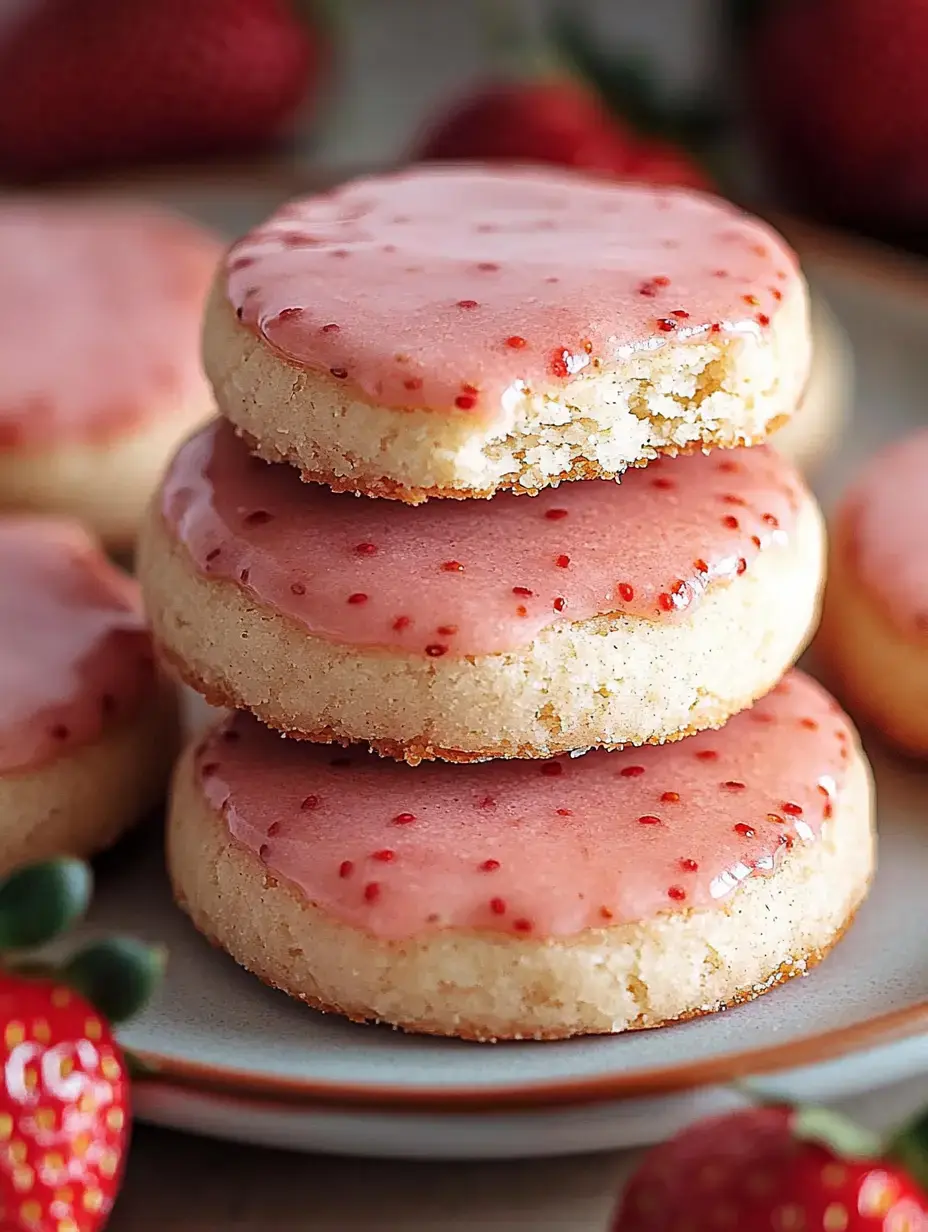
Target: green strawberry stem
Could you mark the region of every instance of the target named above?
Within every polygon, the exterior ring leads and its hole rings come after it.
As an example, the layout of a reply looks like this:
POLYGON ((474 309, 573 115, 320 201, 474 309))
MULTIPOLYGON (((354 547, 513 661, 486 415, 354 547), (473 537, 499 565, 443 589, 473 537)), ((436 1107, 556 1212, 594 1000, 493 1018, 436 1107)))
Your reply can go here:
POLYGON ((69 929, 85 915, 91 899, 93 880, 88 864, 72 858, 59 858, 17 869, 0 882, 0 953, 13 952, 13 958, 4 964, 8 971, 21 977, 59 980, 75 990, 112 1023, 118 1024, 137 1014, 149 1000, 164 973, 166 951, 130 938, 112 937, 88 943, 58 966, 46 960, 20 956, 17 952, 46 946, 69 929))
MULTIPOLYGON (((901 1127, 882 1137, 862 1127, 835 1110, 812 1105, 798 1105, 792 1108, 792 1133, 798 1140, 818 1144, 828 1149, 838 1158, 852 1161, 887 1160, 899 1164, 928 1194, 928 1111, 922 1112, 901 1127)), ((783 1106, 783 1100, 769 1099, 755 1089, 752 1082, 735 1083, 735 1088, 750 1102, 757 1105, 769 1104, 783 1106)))
POLYGON ((0 883, 0 952, 35 948, 46 944, 71 927, 85 915, 92 895, 93 879, 89 866, 76 859, 63 858, 32 865, 16 870, 0 883))

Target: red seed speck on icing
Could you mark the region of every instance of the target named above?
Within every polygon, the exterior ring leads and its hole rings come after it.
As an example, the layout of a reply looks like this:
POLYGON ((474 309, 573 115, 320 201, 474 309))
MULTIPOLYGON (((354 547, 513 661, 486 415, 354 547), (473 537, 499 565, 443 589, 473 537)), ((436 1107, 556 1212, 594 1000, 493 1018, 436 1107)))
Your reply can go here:
POLYGON ((391 626, 394 631, 400 632, 410 627, 412 618, 402 615, 395 618, 391 626))
POLYGON ((661 318, 656 321, 657 329, 663 332, 674 332, 678 327, 677 321, 671 318, 661 318))
POLYGON ((752 294, 745 294, 741 297, 744 303, 750 306, 759 306, 760 301, 756 295, 752 294))
POLYGON ((368 602, 368 594, 361 592, 354 592, 348 596, 346 602, 350 605, 360 606, 368 602))
POLYGON ((818 730, 819 724, 813 719, 805 717, 800 720, 800 726, 808 730, 813 731, 818 730))
POLYGON ((728 780, 721 783, 720 785, 723 790, 735 792, 745 790, 746 786, 744 782, 736 780, 728 780))
POLYGON ((558 816, 564 817, 573 816, 573 810, 566 808, 557 808, 555 811, 558 816))
POLYGON ((499 861, 492 858, 490 858, 483 861, 479 866, 479 870, 485 872, 490 872, 497 871, 501 866, 499 861))
POLYGON ((619 772, 619 776, 625 778, 637 778, 645 773, 645 766, 634 764, 622 768, 619 772))
POLYGON ((570 564, 570 557, 565 554, 561 554, 556 557, 555 563, 557 567, 566 569, 570 564))
POLYGON ((395 825, 407 825, 413 823, 416 819, 415 815, 409 812, 401 812, 393 817, 392 822, 395 825))
POLYGON ((756 313, 755 319, 760 326, 765 328, 771 324, 771 319, 769 315, 765 313, 756 313))
POLYGON ((689 319, 690 315, 688 311, 680 309, 671 311, 671 316, 679 320, 689 319))
POLYGON ((523 349, 527 344, 525 339, 518 335, 511 335, 506 340, 507 347, 514 349, 523 349))
POLYGON ((348 860, 343 860, 339 867, 339 877, 342 879, 347 879, 352 873, 354 869, 354 865, 352 861, 348 860))
POLYGON ((620 582, 617 586, 617 591, 619 596, 622 601, 627 603, 633 600, 635 592, 633 587, 628 582, 620 582))
POLYGON ((801 816, 803 812, 802 806, 797 803, 791 801, 781 802, 780 807, 783 813, 785 813, 791 816, 801 816))
POLYGON ((649 826, 662 824, 661 819, 653 814, 645 814, 638 817, 638 824, 649 826))
POLYGON ((477 399, 473 394, 458 394, 454 401, 457 408, 464 410, 471 410, 476 404, 477 399))
POLYGON ((334 366, 329 369, 331 375, 337 379, 342 380, 347 379, 348 375, 348 370, 342 366, 334 366))
POLYGON ((560 349, 553 354, 550 367, 553 375, 558 378, 563 379, 569 375, 570 369, 569 365, 570 359, 570 352, 565 349, 560 349))
POLYGON ((332 322, 326 324, 321 327, 321 332, 328 334, 338 333, 340 326, 336 323, 332 322))
POLYGON ((482 809, 489 810, 495 809, 497 805, 496 801, 492 796, 487 796, 480 800, 478 807, 482 809))
POLYGON ((554 611, 559 612, 563 612, 567 606, 567 600, 563 597, 559 596, 554 598, 552 605, 554 611))
POLYGON ((377 882, 370 882, 364 886, 363 896, 366 903, 373 903, 379 900, 381 893, 381 885, 377 882))
POLYGON ((755 837, 756 833, 753 827, 752 827, 746 823, 737 823, 733 828, 735 832, 744 837, 749 838, 755 837))
POLYGON ((652 486, 657 489, 662 490, 671 490, 675 488, 674 480, 664 476, 660 476, 652 480, 652 486))
POLYGON ((691 858, 683 858, 680 862, 681 867, 684 871, 691 872, 696 872, 699 868, 698 862, 691 858))
POLYGON ((733 515, 727 515, 721 519, 721 523, 726 529, 737 530, 739 529, 739 520, 733 515))
POLYGON ((516 609, 516 615, 522 618, 527 617, 528 613, 528 609, 523 605, 517 605, 516 609))
POLYGON ((669 898, 675 901, 684 901, 686 898, 686 892, 681 886, 673 885, 668 888, 667 894, 669 898))
POLYGON ((547 520, 560 520, 566 518, 568 515, 568 510, 561 508, 552 508, 546 510, 544 515, 547 520))
POLYGON ((318 795, 310 794, 303 799, 300 806, 302 810, 311 811, 317 809, 320 803, 320 799, 318 795))
POLYGON ((439 635, 448 637, 453 636, 458 632, 458 626, 451 624, 446 625, 439 625, 436 631, 439 635))
POLYGON ((713 761, 718 759, 718 752, 714 750, 698 750, 695 755, 698 760, 705 761, 713 761))
POLYGON ((540 773, 545 776, 552 777, 563 775, 563 767, 561 763, 556 761, 542 763, 540 767, 540 773))
POLYGON ((512 926, 515 931, 522 932, 530 932, 533 928, 532 922, 526 918, 522 917, 513 919, 512 926))
POLYGON ((446 645, 437 643, 430 643, 425 648, 425 653, 430 657, 442 657, 448 652, 448 648, 446 645))
POLYGON ((258 509, 249 513, 244 517, 243 522, 246 526, 255 526, 264 525, 272 521, 273 515, 266 510, 258 509))
POLYGON ((762 521, 767 525, 776 528, 779 526, 779 521, 775 515, 768 513, 764 513, 762 516, 762 521))
POLYGON ((527 587, 521 586, 514 586, 512 589, 512 594, 520 596, 529 597, 533 596, 533 591, 527 587))
POLYGON ((670 803, 676 803, 680 801, 680 794, 674 791, 664 791, 660 797, 661 802, 670 803))
POLYGON ((306 594, 306 586, 302 582, 296 581, 291 583, 290 588, 291 593, 297 596, 302 596, 306 594))
POLYGON ((662 611, 669 612, 675 610, 675 605, 674 600, 671 594, 667 592, 661 592, 658 596, 657 602, 659 607, 662 611))
POLYGON ((490 900, 489 904, 491 912, 496 915, 503 915, 506 913, 507 907, 505 900, 496 896, 490 900))
POLYGON ((379 862, 390 863, 394 861, 396 857, 396 853, 391 849, 381 849, 372 853, 372 857, 371 858, 379 862))
POLYGON ((442 572, 455 573, 464 573, 464 566, 461 562, 454 560, 450 560, 442 563, 441 568, 442 572))
POLYGON ((207 563, 211 563, 221 555, 221 548, 214 548, 206 554, 205 558, 207 563))
POLYGON ((354 550, 358 556, 374 556, 377 552, 377 548, 375 544, 370 542, 361 542, 356 545, 354 550))
POLYGON ((469 310, 479 307, 477 301, 470 299, 464 299, 457 302, 457 306, 462 309, 469 310))
POLYGON ((500 266, 494 262, 483 261, 477 264, 477 269, 482 272, 495 272, 499 270, 500 266))

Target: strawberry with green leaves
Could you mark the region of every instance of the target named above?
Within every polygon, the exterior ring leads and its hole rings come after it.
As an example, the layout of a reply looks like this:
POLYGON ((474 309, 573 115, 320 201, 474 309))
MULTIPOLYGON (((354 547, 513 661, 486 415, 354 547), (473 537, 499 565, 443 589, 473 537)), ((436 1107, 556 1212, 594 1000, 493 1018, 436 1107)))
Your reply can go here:
POLYGON ((105 1224, 120 1183, 128 1141, 130 1112, 127 1060, 113 1036, 112 1025, 136 1012, 149 996, 162 968, 161 954, 132 940, 115 938, 89 944, 59 965, 22 960, 21 952, 50 942, 85 912, 91 893, 90 869, 79 861, 64 859, 18 870, 0 884, 0 951, 5 957, 0 975, 0 1231, 5 1232, 95 1232, 105 1224))
POLYGON ((832 1113, 819 1109, 797 1109, 781 1106, 755 1106, 699 1122, 650 1152, 630 1181, 612 1225, 612 1232, 769 1232, 928 1232, 928 1199, 904 1164, 928 1163, 923 1141, 926 1126, 915 1124, 886 1145, 832 1113))

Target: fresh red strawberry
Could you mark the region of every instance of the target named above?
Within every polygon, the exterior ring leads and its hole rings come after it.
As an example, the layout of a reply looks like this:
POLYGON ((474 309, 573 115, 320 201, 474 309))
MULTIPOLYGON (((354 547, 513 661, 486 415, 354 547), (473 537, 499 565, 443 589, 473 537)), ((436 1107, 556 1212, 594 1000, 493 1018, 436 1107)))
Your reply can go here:
POLYGON ((796 204, 837 221, 880 231, 924 230, 928 213, 928 96, 925 89, 925 66, 928 61, 928 5, 922 0, 752 0, 745 32, 744 80, 760 137, 779 180, 796 204))
POLYGON ((122 1056, 108 1026, 90 1004, 61 984, 0 975, 0 1027, 4 1076, 0 1096, 0 1227, 35 1232, 92 1232, 103 1225, 118 1189, 127 1140, 128 1118, 128 1085, 122 1056))
POLYGON ((90 899, 90 870, 78 861, 62 859, 16 871, 0 883, 0 948, 4 956, 0 985, 0 1232, 95 1232, 105 1223, 120 1183, 129 1131, 129 1095, 126 1061, 102 1012, 113 1021, 130 1016, 147 1000, 162 964, 158 953, 129 940, 113 939, 92 943, 66 961, 58 972, 44 964, 23 963, 14 952, 48 943, 83 913, 90 899))
POLYGON ((651 1152, 630 1181, 611 1232, 717 1232, 720 1228, 748 1232, 813 1232, 928 1232, 928 1200, 902 1168, 879 1157, 878 1143, 820 1111, 798 1111, 783 1107, 753 1107, 698 1123, 651 1152))
POLYGON ((273 139, 293 114, 317 76, 319 48, 284 0, 40 0, 0 41, 0 174, 8 177, 41 177, 104 166, 237 152, 273 139))
POLYGON ((620 178, 704 188, 710 186, 706 174, 684 151, 668 143, 638 136, 629 125, 612 115, 594 93, 568 79, 541 80, 492 84, 452 107, 425 136, 415 156, 424 159, 498 161, 563 165, 620 178))

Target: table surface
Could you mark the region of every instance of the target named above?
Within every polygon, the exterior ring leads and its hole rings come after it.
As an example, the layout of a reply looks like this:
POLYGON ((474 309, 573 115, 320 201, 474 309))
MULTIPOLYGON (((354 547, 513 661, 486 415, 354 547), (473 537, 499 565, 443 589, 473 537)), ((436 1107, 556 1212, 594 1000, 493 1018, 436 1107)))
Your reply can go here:
MULTIPOLYGON (((605 1232, 623 1179, 635 1161, 630 1156, 612 1154, 552 1160, 456 1164, 356 1160, 292 1154, 204 1140, 140 1126, 136 1134, 124 1189, 108 1232, 319 1232, 466 1232, 605 1232)), ((853 1102, 842 1109, 876 1130, 898 1124, 928 1103, 927 1077, 853 1102)))

